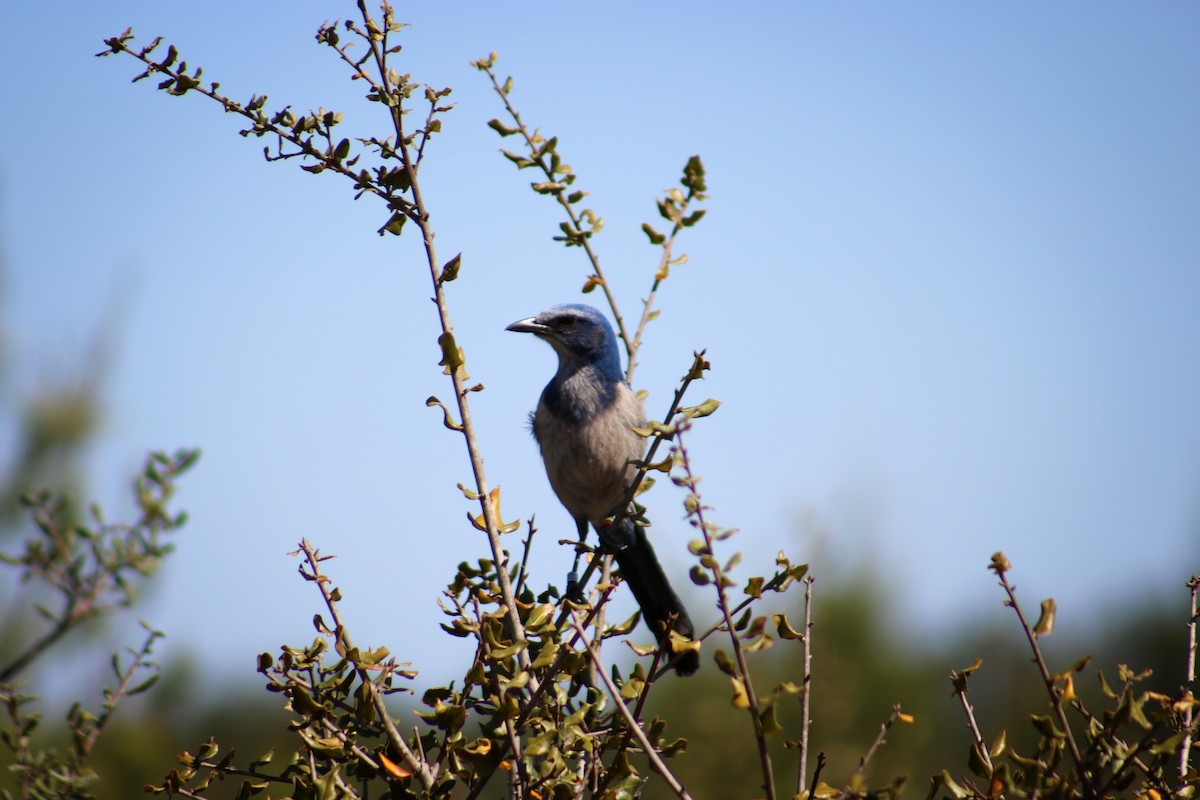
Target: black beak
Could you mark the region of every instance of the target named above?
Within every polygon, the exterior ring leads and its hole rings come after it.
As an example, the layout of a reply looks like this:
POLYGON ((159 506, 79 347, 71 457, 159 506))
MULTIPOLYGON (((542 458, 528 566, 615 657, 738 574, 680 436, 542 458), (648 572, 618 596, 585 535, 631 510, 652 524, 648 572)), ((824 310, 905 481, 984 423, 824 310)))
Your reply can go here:
POLYGON ((514 322, 506 327, 506 331, 521 332, 525 332, 537 334, 547 334, 550 330, 549 326, 537 322, 537 317, 531 317, 514 322))

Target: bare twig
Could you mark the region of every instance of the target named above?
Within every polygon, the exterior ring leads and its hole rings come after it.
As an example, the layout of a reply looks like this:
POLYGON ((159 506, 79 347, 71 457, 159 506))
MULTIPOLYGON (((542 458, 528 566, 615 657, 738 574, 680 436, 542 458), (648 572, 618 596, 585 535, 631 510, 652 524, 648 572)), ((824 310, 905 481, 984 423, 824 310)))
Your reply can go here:
MULTIPOLYGON (((588 646, 592 654, 589 664, 589 683, 595 685, 595 677, 594 672, 601 660, 604 638, 604 629, 606 622, 607 603, 597 603, 593 629, 595 634, 588 646)), ((599 585, 607 586, 611 584, 613 555, 596 553, 593 560, 598 557, 601 563, 599 585)), ((599 591, 594 591, 590 593, 598 599, 599 591)))
POLYGON ((861 758, 855 773, 857 775, 862 775, 864 774, 868 764, 878 750, 886 741, 886 735, 901 713, 901 708, 899 704, 893 706, 891 714, 887 720, 881 724, 878 734, 868 749, 861 758))
POLYGON ((811 661, 812 621, 811 609, 812 601, 812 586, 815 580, 810 573, 803 578, 805 585, 805 635, 802 643, 803 663, 803 693, 801 699, 801 728, 799 742, 798 767, 796 789, 797 795, 803 791, 805 776, 807 772, 807 763, 811 720, 810 701, 812 684, 811 661))
POLYGON ((815 797, 817 788, 819 784, 819 778, 827 762, 826 754, 822 751, 817 752, 817 762, 810 785, 808 797, 810 798, 815 797))
POLYGON ((514 589, 514 593, 519 595, 528 577, 528 564, 532 548, 532 542, 537 530, 535 524, 535 519, 532 515, 527 523, 528 531, 528 537, 522 542, 523 550, 523 554, 518 572, 516 585, 514 589))
MULTIPOLYGON (((230 764, 226 764, 212 760, 197 760, 194 765, 199 768, 218 770, 224 775, 235 775, 254 779, 258 781, 264 781, 285 784, 292 784, 293 780, 291 777, 284 777, 249 769, 238 768, 230 764)), ((204 797, 193 793, 182 787, 176 787, 174 791, 188 797, 204 797)))
MULTIPOLYGON (((1186 667, 1186 692, 1188 697, 1194 696, 1196 690, 1197 624, 1200 619, 1200 611, 1198 611, 1198 589, 1200 589, 1200 575, 1193 575, 1187 584, 1190 591, 1188 634, 1188 645, 1186 667)), ((1194 718, 1194 707, 1189 702, 1184 713, 1184 726, 1186 731, 1180 750, 1178 773, 1181 779, 1186 777, 1190 761, 1193 738, 1191 730, 1194 718)))
POLYGON ((976 721, 972 707, 967 697, 967 676, 981 665, 982 661, 978 659, 973 665, 961 671, 951 671, 949 677, 954 687, 954 693, 958 697, 967 720, 967 725, 972 734, 973 741, 990 776, 993 769, 991 757, 976 721))

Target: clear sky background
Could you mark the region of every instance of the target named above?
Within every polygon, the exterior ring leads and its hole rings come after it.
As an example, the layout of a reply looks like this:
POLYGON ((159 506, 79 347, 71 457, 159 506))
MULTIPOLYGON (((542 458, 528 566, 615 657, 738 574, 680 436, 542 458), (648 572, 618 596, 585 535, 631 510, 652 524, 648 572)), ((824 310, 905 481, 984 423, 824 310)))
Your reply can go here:
MULTIPOLYGON (((1100 633, 1126 607, 1160 599, 1184 607, 1183 583, 1200 562, 1200 4, 1186 3, 803 3, 592 4, 539 9, 508 4, 405 3, 404 70, 437 87, 452 86, 457 105, 430 146, 423 182, 444 258, 463 252, 462 276, 448 294, 470 374, 488 389, 472 398, 490 482, 502 485, 504 518, 537 516, 542 532, 534 565, 540 580, 561 583, 569 555, 551 543, 573 529, 548 487, 524 418, 555 365, 550 348, 502 328, 555 302, 576 301, 588 268, 580 255, 551 242, 560 216, 497 151, 502 143, 485 125, 502 107, 470 60, 496 49, 525 119, 553 135, 607 227, 595 242, 626 315, 635 316, 658 257, 638 228, 693 153, 708 166, 709 216, 680 241, 691 260, 666 282, 637 375, 659 416, 694 350, 706 346, 714 369, 693 396, 724 402, 690 439, 716 521, 741 528, 742 576, 768 572, 777 549, 813 563, 821 587, 874 572, 891 621, 929 642, 1004 617, 987 558, 1003 548, 1029 603, 1055 595, 1061 626, 1100 633)), ((353 14, 351 2, 17 4, 8 10, 0 92, 7 119, 0 141, 0 226, 5 262, 2 303, 10 410, 41 385, 88 372, 90 341, 107 330, 114 341, 103 383, 104 424, 87 460, 90 492, 116 515, 132 512, 126 486, 147 449, 199 445, 205 454, 178 496, 192 517, 163 576, 136 613, 169 632, 160 655, 194 657, 220 675, 252 680, 255 653, 310 640, 318 599, 287 554, 303 536, 340 557, 331 564, 357 641, 389 648, 437 677, 466 654, 439 631, 436 598, 460 561, 486 553, 455 484, 471 477, 462 442, 423 401, 450 391, 439 367, 432 293, 416 239, 375 236, 386 215, 340 180, 262 161, 261 142, 237 137, 240 123, 197 94, 175 99, 130 81, 138 66, 129 58, 93 59, 103 40, 131 25, 142 42, 161 34, 236 99, 267 92, 272 106, 339 108, 353 133, 383 132, 384 120, 313 34, 323 20, 353 14)), ((664 483, 648 496, 658 550, 704 623, 715 617, 707 596, 689 586, 680 495, 664 483)), ((114 633, 136 639, 133 619, 114 633)))

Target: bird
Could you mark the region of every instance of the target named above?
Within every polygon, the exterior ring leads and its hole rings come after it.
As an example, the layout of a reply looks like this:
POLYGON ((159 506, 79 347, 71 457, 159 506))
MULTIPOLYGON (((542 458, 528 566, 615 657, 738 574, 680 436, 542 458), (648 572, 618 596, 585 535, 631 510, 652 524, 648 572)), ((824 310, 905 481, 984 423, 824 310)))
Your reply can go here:
MULTIPOLYGON (((611 552, 660 646, 668 655, 671 629, 690 641, 695 636, 693 623, 657 558, 643 526, 627 518, 610 525, 614 517, 628 510, 622 507, 643 454, 643 440, 634 430, 647 424, 642 403, 625 381, 616 337, 606 317, 594 307, 583 304, 560 304, 506 326, 508 331, 530 333, 550 344, 558 356, 558 369, 542 392, 536 409, 530 416, 532 433, 537 442, 552 489, 576 523, 580 539, 585 539, 589 522, 597 531, 603 550, 611 552)), ((676 656, 672 665, 679 676, 692 675, 699 667, 699 652, 689 648, 676 656)))

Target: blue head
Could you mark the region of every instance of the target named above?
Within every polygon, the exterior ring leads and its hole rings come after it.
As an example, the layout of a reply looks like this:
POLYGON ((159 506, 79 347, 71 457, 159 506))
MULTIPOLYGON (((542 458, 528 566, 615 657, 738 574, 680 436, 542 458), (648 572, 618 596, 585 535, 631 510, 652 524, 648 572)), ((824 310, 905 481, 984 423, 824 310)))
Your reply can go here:
POLYGON ((559 378, 590 366, 602 380, 617 382, 623 381, 618 344, 612 328, 605 316, 592 306, 581 304, 563 304, 549 307, 536 316, 512 323, 505 329, 517 332, 529 332, 546 341, 554 348, 559 357, 559 378))

